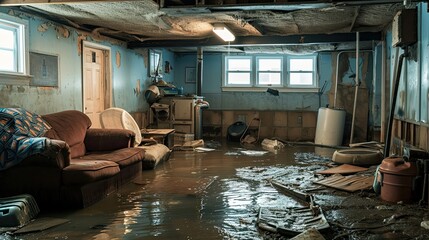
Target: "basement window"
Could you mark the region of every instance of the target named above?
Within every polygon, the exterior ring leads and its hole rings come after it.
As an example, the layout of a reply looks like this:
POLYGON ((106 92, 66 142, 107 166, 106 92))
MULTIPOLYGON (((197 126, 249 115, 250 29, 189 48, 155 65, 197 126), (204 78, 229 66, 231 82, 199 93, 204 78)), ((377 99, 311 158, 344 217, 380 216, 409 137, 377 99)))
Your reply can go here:
POLYGON ((258 57, 256 58, 257 66, 257 85, 260 86, 281 86, 282 84, 283 62, 283 58, 281 57, 275 57, 277 58, 269 57, 258 57))
POLYGON ((260 92, 265 91, 269 88, 274 88, 281 92, 318 92, 317 85, 316 60, 317 54, 299 56, 293 55, 267 54, 254 54, 250 55, 224 55, 223 62, 224 69, 222 91, 235 91, 260 92))
POLYGON ((252 86, 252 57, 233 56, 233 57, 229 56, 225 58, 225 70, 226 68, 225 74, 226 78, 225 81, 225 85, 230 86, 252 86))
POLYGON ((316 87, 315 75, 316 69, 315 64, 316 60, 316 56, 288 56, 287 59, 288 65, 287 63, 288 69, 288 87, 299 87, 303 88, 308 87, 316 87))
POLYGON ((0 13, 0 84, 28 85, 30 79, 28 65, 28 22, 24 20, 15 17, 0 13))

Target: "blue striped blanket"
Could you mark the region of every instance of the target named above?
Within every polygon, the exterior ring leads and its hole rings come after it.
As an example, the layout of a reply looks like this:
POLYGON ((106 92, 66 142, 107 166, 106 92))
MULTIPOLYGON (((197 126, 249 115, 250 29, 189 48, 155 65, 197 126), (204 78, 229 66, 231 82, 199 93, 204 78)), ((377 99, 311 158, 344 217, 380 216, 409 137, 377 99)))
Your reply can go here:
POLYGON ((42 153, 46 147, 46 138, 42 137, 50 127, 41 117, 41 116, 30 112, 22 108, 0 108, 0 171, 7 169, 19 163, 28 156, 38 153, 42 153))

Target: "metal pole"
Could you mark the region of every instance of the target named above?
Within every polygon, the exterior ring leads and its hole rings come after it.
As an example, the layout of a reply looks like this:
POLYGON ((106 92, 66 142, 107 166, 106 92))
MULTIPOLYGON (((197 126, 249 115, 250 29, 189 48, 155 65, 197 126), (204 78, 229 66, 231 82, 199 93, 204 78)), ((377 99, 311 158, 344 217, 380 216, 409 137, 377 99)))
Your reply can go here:
POLYGON ((391 132, 392 125, 396 106, 397 95, 400 81, 403 60, 407 52, 404 53, 399 56, 399 61, 395 78, 394 87, 392 94, 392 99, 390 111, 387 128, 384 152, 384 157, 389 157, 390 153, 391 132))
POLYGON ((354 103, 352 117, 351 131, 350 138, 350 144, 354 143, 353 142, 354 133, 355 117, 356 110, 357 104, 358 95, 359 83, 359 32, 356 32, 356 69, 355 86, 355 90, 354 103))
POLYGON ((385 40, 383 40, 382 43, 382 52, 381 79, 381 128, 380 139, 384 139, 385 138, 386 126, 386 99, 386 86, 387 88, 386 80, 387 82, 385 70, 386 72, 386 49, 385 40))

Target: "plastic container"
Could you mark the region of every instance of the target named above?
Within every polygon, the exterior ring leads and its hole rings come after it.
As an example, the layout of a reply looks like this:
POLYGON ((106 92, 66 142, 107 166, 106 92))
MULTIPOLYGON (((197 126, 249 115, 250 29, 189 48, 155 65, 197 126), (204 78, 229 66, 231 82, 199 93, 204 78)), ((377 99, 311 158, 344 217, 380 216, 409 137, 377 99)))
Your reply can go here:
POLYGON ((395 203, 401 201, 404 203, 410 203, 413 201, 415 192, 414 191, 416 185, 416 181, 418 174, 418 170, 415 162, 406 162, 400 157, 388 157, 383 160, 379 168, 379 172, 381 175, 381 194, 380 196, 382 200, 395 203))
POLYGON ((22 226, 28 223, 32 219, 37 216, 40 211, 34 198, 30 195, 27 194, 17 195, 18 196, 4 198, 0 198, 0 227, 15 227, 22 226))
POLYGON ((245 123, 241 121, 237 121, 228 127, 227 132, 227 140, 232 141, 236 141, 236 142, 240 141, 241 136, 243 135, 246 130, 247 126, 246 123, 245 123))
POLYGON ((328 146, 338 146, 342 145, 346 113, 344 110, 340 109, 323 108, 319 108, 318 115, 316 130, 315 139, 315 143, 328 146))

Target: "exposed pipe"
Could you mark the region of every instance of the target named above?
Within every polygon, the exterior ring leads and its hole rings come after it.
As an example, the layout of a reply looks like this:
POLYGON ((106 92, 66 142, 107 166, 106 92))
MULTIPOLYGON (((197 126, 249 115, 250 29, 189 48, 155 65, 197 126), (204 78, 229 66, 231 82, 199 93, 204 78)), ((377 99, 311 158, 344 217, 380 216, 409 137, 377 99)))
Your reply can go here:
POLYGON ((352 144, 353 143, 354 131, 355 119, 355 115, 356 111, 358 94, 359 85, 359 32, 356 32, 356 64, 355 83, 355 90, 354 103, 352 117, 351 129, 350 138, 350 143, 348 144, 352 144))
POLYGON ((381 128, 380 139, 384 139, 385 138, 386 126, 386 78, 386 73, 385 75, 386 67, 386 45, 384 39, 382 42, 382 55, 381 60, 382 58, 381 71, 381 128))
POLYGON ((385 158, 389 157, 390 153, 391 131, 396 105, 397 96, 400 80, 403 61, 405 57, 407 54, 407 49, 405 49, 405 52, 400 55, 395 78, 394 87, 392 94, 392 100, 391 105, 388 122, 386 134, 385 146, 384 151, 384 156, 385 158))
POLYGON ((203 75, 203 51, 202 47, 198 47, 197 52, 197 79, 196 92, 197 96, 201 96, 202 94, 203 75))

